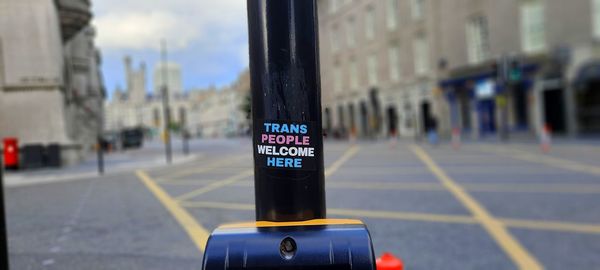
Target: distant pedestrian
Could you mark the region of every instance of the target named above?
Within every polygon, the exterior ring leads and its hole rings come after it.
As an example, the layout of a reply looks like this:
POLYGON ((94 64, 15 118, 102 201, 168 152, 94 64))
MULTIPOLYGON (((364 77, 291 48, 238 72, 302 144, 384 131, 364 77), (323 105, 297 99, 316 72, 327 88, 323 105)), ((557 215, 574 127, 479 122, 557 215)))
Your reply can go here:
POLYGON ((435 117, 431 117, 429 121, 428 134, 428 139, 430 144, 436 146, 437 146, 439 142, 437 131, 437 120, 435 117))

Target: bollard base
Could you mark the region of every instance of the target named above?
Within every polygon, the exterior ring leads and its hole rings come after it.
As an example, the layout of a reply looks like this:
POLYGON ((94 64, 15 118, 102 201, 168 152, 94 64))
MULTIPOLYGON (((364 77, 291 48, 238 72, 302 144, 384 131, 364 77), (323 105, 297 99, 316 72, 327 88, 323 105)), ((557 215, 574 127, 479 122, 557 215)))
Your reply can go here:
POLYGON ((208 241, 204 256, 203 269, 208 270, 268 269, 295 270, 303 269, 368 270, 375 270, 375 258, 369 233, 365 225, 361 221, 351 220, 324 219, 296 222, 259 222, 221 226, 215 230, 208 241))

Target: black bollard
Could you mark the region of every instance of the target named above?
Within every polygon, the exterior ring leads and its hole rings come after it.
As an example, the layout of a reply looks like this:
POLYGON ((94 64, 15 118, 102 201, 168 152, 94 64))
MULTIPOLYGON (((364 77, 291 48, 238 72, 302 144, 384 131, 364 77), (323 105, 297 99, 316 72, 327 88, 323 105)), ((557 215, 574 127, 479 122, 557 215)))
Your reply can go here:
POLYGON ((96 146, 97 152, 97 163, 98 173, 99 175, 103 175, 104 173, 104 151, 103 146, 104 146, 103 142, 103 138, 100 136, 98 136, 97 141, 97 148, 96 146))
POLYGON ((321 108, 321 94, 318 47, 317 15, 314 1, 263 1, 249 0, 248 5, 250 63, 255 171, 256 219, 262 221, 293 221, 326 218, 325 207, 324 174, 321 108))
POLYGON ((364 224, 356 220, 326 219, 320 89, 317 11, 316 0, 247 0, 248 10, 250 49, 250 67, 252 94, 254 170, 255 174, 256 222, 226 225, 215 230, 209 239, 204 253, 203 270, 250 269, 302 269, 375 270, 375 261, 370 236, 364 224))
POLYGON ((4 186, 3 177, 4 169, 3 160, 0 156, 0 269, 9 269, 9 258, 8 243, 6 221, 5 203, 4 196, 4 186))

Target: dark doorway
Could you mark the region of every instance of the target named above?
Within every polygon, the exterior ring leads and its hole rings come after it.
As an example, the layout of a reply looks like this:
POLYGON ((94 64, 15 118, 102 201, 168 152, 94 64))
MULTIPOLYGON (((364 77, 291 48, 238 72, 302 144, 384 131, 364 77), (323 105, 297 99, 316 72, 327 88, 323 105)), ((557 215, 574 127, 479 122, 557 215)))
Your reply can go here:
POLYGON ((478 100, 479 127, 481 135, 492 134, 496 132, 496 105, 493 99, 478 100))
POLYGON ((427 133, 431 126, 431 121, 432 117, 431 112, 430 103, 426 101, 421 103, 422 130, 423 134, 427 133))
POLYGON ((388 128, 388 133, 391 135, 396 135, 398 131, 398 117, 396 108, 394 106, 390 106, 387 110, 388 128))
POLYGON ((545 122, 550 128, 553 134, 554 133, 562 134, 566 133, 565 112, 564 104, 563 99, 563 93, 562 89, 551 89, 543 92, 543 96, 545 112, 544 114, 545 118, 545 122))
POLYGON ((582 89, 577 92, 577 105, 578 109, 577 113, 579 126, 581 133, 590 134, 600 134, 600 80, 593 80, 588 83, 586 88, 582 89))
POLYGON ((471 96, 469 92, 469 91, 462 89, 464 90, 459 90, 457 94, 458 98, 460 118, 461 120, 461 125, 464 130, 471 130, 472 128, 471 117, 471 96))
POLYGON ((521 84, 515 86, 513 93, 514 103, 514 111, 516 123, 516 128, 520 130, 527 129, 528 123, 528 114, 527 105, 528 101, 527 96, 528 90, 521 84))
POLYGON ((344 132, 345 128, 345 123, 344 110, 343 106, 338 106, 338 118, 339 122, 338 127, 340 131, 340 132, 344 132))
POLYGON ((369 119, 368 110, 366 102, 362 101, 360 104, 360 108, 361 126, 362 134, 366 136, 368 136, 369 132, 369 119))
POLYGON ((325 133, 328 134, 331 132, 331 126, 332 122, 330 109, 329 108, 325 108, 325 133))
POLYGON ((355 109, 354 104, 349 104, 348 106, 349 110, 349 114, 350 126, 349 124, 350 132, 355 134, 352 135, 355 135, 356 129, 356 128, 355 109))

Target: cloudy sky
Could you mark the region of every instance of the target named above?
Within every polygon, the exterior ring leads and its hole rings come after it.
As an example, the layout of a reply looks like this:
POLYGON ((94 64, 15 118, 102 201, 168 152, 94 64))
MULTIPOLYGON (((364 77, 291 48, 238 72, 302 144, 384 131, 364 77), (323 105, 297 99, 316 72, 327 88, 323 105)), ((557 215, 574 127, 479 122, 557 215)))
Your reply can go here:
POLYGON ((248 66, 246 16, 245 0, 98 0, 93 2, 95 16, 93 24, 97 27, 98 35, 96 41, 103 53, 103 69, 107 90, 112 93, 116 86, 125 87, 123 60, 124 55, 131 55, 137 67, 141 61, 147 62, 148 70, 148 90, 152 89, 151 69, 160 58, 160 40, 164 38, 168 41, 169 59, 182 65, 184 89, 187 89, 212 85, 221 86, 232 82, 242 70, 248 66))

